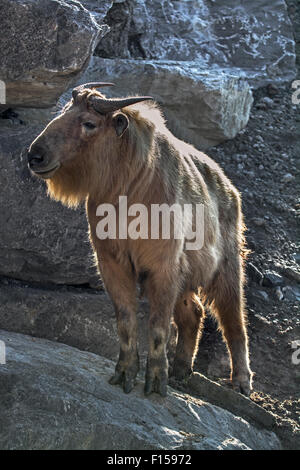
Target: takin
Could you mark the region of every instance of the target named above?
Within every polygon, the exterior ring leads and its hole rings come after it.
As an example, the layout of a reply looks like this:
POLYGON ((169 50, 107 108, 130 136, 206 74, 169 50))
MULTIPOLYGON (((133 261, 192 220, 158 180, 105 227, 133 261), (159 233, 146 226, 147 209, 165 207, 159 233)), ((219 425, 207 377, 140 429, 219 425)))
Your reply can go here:
MULTIPOLYGON (((175 357, 171 373, 178 380, 186 379, 192 373, 204 319, 204 304, 215 315, 227 346, 231 364, 231 380, 234 389, 246 395, 251 393, 252 374, 250 370, 243 287, 244 281, 244 263, 247 252, 244 239, 244 226, 239 193, 217 164, 205 154, 175 137, 167 128, 162 113, 151 97, 146 96, 109 99, 95 89, 110 83, 90 83, 74 88, 71 99, 58 116, 53 119, 28 148, 28 165, 33 174, 46 181, 49 196, 72 208, 85 201, 91 242, 101 277, 115 309, 120 347, 119 357, 110 384, 121 384, 125 393, 130 392, 134 386, 139 367, 137 322, 138 286, 149 301, 148 354, 144 390, 146 395, 155 392, 167 395, 168 371, 167 344, 172 320, 177 325, 178 338, 175 357), (169 237, 163 236, 163 226, 159 225, 158 236, 148 238, 142 230, 140 236, 124 236, 124 226, 120 237, 98 236, 99 214, 104 215, 99 207, 114 207, 119 230, 124 219, 121 211, 120 196, 126 196, 128 206, 137 205, 148 210, 148 221, 151 226, 151 207, 179 207, 191 206, 193 210, 187 213, 170 211, 170 225, 174 232, 169 237), (201 229, 203 234, 201 246, 186 245, 191 233, 197 234, 201 229), (200 224, 194 210, 197 205, 203 208, 200 224), (182 236, 175 236, 175 224, 179 219, 182 236)), ((134 218, 132 211, 126 223, 130 224, 134 218)))

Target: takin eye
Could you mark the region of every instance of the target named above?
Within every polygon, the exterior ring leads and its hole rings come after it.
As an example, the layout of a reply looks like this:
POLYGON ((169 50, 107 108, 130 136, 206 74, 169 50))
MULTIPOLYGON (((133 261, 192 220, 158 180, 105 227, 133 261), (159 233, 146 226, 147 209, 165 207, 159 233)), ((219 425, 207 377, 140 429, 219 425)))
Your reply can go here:
POLYGON ((86 129, 91 130, 96 128, 96 125, 94 123, 90 122, 84 122, 83 125, 86 129))

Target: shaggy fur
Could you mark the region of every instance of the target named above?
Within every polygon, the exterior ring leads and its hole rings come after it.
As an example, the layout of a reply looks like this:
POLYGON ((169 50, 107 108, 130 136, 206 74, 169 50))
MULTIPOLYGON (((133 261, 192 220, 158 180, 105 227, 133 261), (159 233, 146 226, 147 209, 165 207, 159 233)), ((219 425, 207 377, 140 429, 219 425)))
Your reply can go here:
POLYGON ((149 352, 147 364, 145 393, 157 392, 166 395, 168 375, 168 365, 166 348, 172 316, 178 328, 178 342, 173 372, 176 377, 182 379, 191 373, 199 342, 204 315, 203 302, 208 302, 217 318, 230 354, 233 386, 242 393, 250 394, 251 386, 243 292, 244 272, 243 259, 246 253, 243 234, 244 229, 239 193, 217 164, 205 154, 173 136, 167 128, 159 108, 153 103, 141 103, 104 115, 95 112, 91 104, 91 96, 103 96, 98 91, 84 90, 67 105, 59 116, 51 122, 31 146, 30 153, 43 152, 45 166, 58 162, 60 167, 52 174, 45 176, 50 196, 73 208, 85 200, 90 230, 90 238, 104 283, 115 307, 120 341, 120 356, 111 383, 122 383, 125 393, 132 389, 139 366, 137 343, 137 285, 140 281, 150 304, 149 331, 149 352), (128 206, 134 203, 143 203, 150 210, 151 204, 204 204, 204 246, 199 250, 186 251, 182 240, 129 239, 101 240, 96 236, 96 226, 100 219, 96 215, 98 204, 113 203, 118 214, 119 194, 128 196, 128 206), (115 132, 119 115, 127 116, 128 126, 119 138, 115 132), (92 121, 97 127, 92 130, 85 130, 84 121, 92 121))

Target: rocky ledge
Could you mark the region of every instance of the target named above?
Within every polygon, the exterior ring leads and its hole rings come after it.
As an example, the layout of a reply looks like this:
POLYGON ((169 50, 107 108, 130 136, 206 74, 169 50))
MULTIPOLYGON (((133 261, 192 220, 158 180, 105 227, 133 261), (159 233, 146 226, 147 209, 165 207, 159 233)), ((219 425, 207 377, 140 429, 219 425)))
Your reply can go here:
POLYGON ((0 364, 0 385, 1 391, 0 414, 0 449, 115 449, 119 450, 160 449, 176 450, 187 449, 203 450, 210 449, 281 449, 280 441, 272 431, 257 428, 242 418, 222 408, 170 388, 166 400, 155 394, 146 399, 143 394, 143 388, 140 380, 132 393, 127 395, 118 387, 109 385, 108 380, 113 371, 113 362, 88 352, 83 352, 65 345, 1 330, 0 339, 6 347, 6 364, 0 364))

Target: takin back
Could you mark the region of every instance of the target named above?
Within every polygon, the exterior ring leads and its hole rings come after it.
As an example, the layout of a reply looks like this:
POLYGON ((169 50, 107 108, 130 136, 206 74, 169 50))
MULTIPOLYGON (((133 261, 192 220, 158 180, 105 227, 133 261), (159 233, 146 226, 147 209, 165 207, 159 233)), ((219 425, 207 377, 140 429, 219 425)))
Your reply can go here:
POLYGON ((110 380, 110 384, 121 384, 125 393, 132 391, 139 368, 137 320, 138 290, 139 285, 149 302, 148 353, 145 382, 145 395, 155 392, 167 395, 168 372, 167 345, 171 322, 175 322, 178 332, 176 354, 170 373, 178 380, 186 379, 192 372, 204 319, 204 303, 208 306, 217 319, 229 352, 231 364, 231 379, 234 389, 246 395, 250 395, 252 375, 250 371, 243 288, 245 250, 243 233, 244 227, 239 193, 217 164, 205 154, 175 137, 167 128, 161 112, 151 97, 133 97, 118 99, 108 99, 96 89, 109 83, 90 83, 75 88, 70 101, 33 142, 28 151, 28 165, 33 174, 46 181, 49 196, 72 208, 85 201, 91 242, 103 282, 115 308, 120 346, 120 352, 114 375, 110 380), (154 238, 143 226, 139 236, 128 236, 124 230, 124 219, 128 226, 135 221, 134 215, 143 211, 141 207, 146 209, 140 225, 152 224, 152 208, 170 208, 170 237, 165 236, 162 222, 154 238), (115 212, 117 237, 99 235, 99 222, 104 216, 103 208, 112 207, 115 212), (200 230, 203 234, 201 246, 188 245, 192 232, 196 236, 200 230), (125 196, 131 211, 125 220, 120 202, 125 196), (202 208, 200 224, 195 210, 196 206, 202 208), (192 211, 172 211, 178 208, 192 207, 192 211), (175 229, 179 224, 181 236, 176 236, 175 229))

